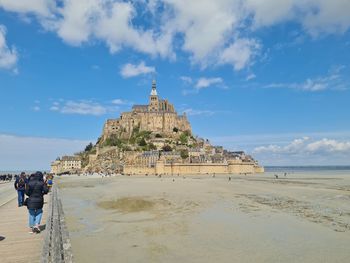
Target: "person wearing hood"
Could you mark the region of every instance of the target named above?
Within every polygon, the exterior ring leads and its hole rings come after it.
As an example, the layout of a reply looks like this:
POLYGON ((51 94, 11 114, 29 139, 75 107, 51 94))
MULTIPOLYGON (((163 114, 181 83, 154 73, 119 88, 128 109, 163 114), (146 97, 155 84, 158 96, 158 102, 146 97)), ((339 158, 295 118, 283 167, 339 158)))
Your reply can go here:
POLYGON ((29 226, 31 230, 31 233, 40 233, 40 228, 39 228, 43 212, 44 197, 43 196, 48 193, 48 188, 43 179, 43 174, 40 172, 36 172, 35 174, 31 175, 30 179, 26 186, 25 192, 28 197, 27 203, 27 207, 29 214, 29 226))

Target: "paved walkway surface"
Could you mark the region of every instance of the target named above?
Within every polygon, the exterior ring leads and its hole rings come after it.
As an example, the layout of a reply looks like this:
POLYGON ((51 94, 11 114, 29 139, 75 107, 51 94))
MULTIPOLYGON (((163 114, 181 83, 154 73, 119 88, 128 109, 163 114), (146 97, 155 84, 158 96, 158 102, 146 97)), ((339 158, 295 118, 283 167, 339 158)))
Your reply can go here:
POLYGON ((1 183, 0 186, 0 207, 5 203, 13 199, 18 196, 16 195, 16 191, 14 188, 13 181, 11 182, 1 183))
MULTIPOLYGON (((0 201, 0 263, 40 262, 42 251, 44 237, 46 233, 44 229, 40 234, 30 234, 28 226, 28 212, 26 206, 18 207, 17 200, 17 195, 12 200, 4 204, 0 201)), ((45 228, 48 204, 44 204, 44 212, 41 224, 42 224, 42 228, 45 228)), ((46 195, 44 200, 49 200, 48 195, 46 195)))

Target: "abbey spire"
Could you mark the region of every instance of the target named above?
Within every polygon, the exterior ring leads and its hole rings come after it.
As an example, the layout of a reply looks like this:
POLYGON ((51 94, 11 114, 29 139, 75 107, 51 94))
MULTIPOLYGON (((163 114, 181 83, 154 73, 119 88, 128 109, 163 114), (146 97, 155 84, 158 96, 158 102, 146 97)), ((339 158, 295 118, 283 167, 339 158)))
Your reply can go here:
POLYGON ((160 110, 159 109, 159 100, 156 89, 156 82, 154 79, 152 82, 152 90, 151 90, 149 106, 149 111, 153 111, 152 112, 160 110))
POLYGON ((151 96, 157 96, 156 86, 156 82, 155 79, 153 79, 152 84, 151 96))

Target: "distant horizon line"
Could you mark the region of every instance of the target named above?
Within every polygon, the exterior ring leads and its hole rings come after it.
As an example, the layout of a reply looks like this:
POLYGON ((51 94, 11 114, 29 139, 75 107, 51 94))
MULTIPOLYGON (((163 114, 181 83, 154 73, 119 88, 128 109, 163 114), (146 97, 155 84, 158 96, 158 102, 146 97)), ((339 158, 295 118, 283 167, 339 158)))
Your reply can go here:
POLYGON ((350 170, 350 165, 267 165, 262 167, 266 168, 265 169, 265 171, 271 169, 294 169, 298 170, 305 169, 317 169, 328 170, 326 169, 333 170, 350 170))

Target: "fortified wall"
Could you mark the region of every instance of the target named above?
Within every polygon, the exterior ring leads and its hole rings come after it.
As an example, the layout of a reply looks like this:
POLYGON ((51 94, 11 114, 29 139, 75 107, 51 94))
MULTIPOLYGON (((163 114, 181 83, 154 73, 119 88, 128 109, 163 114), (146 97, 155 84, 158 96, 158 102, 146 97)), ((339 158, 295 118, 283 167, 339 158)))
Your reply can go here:
POLYGON ((185 175, 208 174, 247 174, 262 173, 264 172, 264 168, 252 162, 243 162, 240 160, 231 160, 226 163, 199 163, 195 164, 191 163, 167 163, 163 160, 159 160, 161 161, 157 161, 154 167, 143 166, 127 165, 124 166, 124 174, 137 175, 143 175, 147 174, 154 175, 178 175, 176 174, 185 175))

